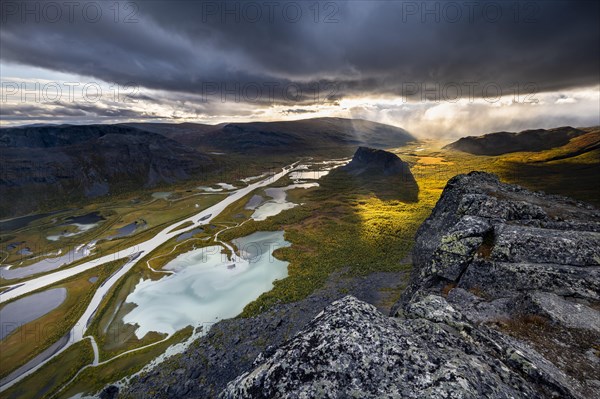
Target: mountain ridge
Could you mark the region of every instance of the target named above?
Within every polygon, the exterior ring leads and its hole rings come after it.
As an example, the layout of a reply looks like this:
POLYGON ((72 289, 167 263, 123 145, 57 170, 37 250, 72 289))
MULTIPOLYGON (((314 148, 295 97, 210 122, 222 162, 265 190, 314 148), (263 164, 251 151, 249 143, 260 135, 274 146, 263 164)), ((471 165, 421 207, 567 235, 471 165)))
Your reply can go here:
POLYGON ((3 173, 0 179, 0 186, 3 195, 7 200, 2 203, 0 214, 12 216, 37 210, 41 204, 62 199, 63 204, 69 200, 89 199, 141 187, 152 187, 160 183, 171 183, 189 178, 200 173, 214 170, 218 167, 209 156, 162 135, 143 131, 134 128, 106 125, 70 126, 58 127, 24 128, 3 129, 0 133, 0 148, 3 160, 3 173))
POLYGON ((569 126, 565 126, 549 129, 536 129, 526 130, 519 132, 497 132, 485 134, 481 136, 472 136, 464 137, 443 147, 445 149, 457 150, 475 155, 489 155, 493 156, 516 152, 537 152, 547 150, 565 145, 574 138, 588 133, 586 130, 574 128, 569 126))
POLYGON ((355 147, 361 145, 366 145, 378 148, 388 148, 400 146, 417 139, 405 130, 398 127, 360 119, 335 118, 325 117, 289 121, 226 123, 215 125, 199 125, 198 129, 168 133, 173 138, 188 145, 206 150, 231 151, 245 153, 263 153, 276 149, 286 153, 290 153, 327 148, 346 147, 355 147))

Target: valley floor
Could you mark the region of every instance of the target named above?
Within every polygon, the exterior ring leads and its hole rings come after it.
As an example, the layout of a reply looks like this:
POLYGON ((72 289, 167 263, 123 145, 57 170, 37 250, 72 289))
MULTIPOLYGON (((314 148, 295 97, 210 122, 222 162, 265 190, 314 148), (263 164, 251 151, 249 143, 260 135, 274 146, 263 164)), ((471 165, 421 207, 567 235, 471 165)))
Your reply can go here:
MULTIPOLYGON (((420 142, 392 150, 409 165, 417 187, 407 184, 406 176, 349 177, 335 171, 314 180, 319 186, 286 190, 286 201, 297 205, 264 220, 252 220, 255 210, 247 206, 254 196, 269 198, 264 186, 251 190, 205 223, 184 221, 226 198, 230 193, 225 190, 209 193, 195 188, 200 184, 178 187, 169 195, 148 193, 122 198, 112 204, 88 204, 76 214, 98 213, 105 219, 89 230, 57 224, 53 219, 66 220, 73 212, 50 215, 2 235, 3 265, 10 264, 16 269, 38 262, 33 257, 43 253, 67 252, 85 243, 96 242, 90 257, 79 259, 66 267, 72 267, 104 254, 112 254, 145 242, 176 222, 182 222, 163 244, 135 259, 133 267, 108 289, 87 327, 88 338, 77 342, 34 373, 1 393, 4 398, 71 397, 78 394, 91 394, 110 384, 140 371, 142 367, 178 343, 190 345, 186 356, 171 357, 154 370, 133 379, 135 386, 146 386, 145 397, 159 396, 159 387, 152 387, 151 377, 159 373, 166 377, 184 363, 201 365, 187 368, 195 377, 204 376, 206 385, 195 388, 179 385, 172 388, 186 390, 181 395, 208 395, 249 366, 260 352, 292 336, 328 303, 349 293, 387 312, 403 291, 411 268, 411 252, 416 231, 432 210, 448 180, 457 174, 480 170, 496 173, 504 180, 551 193, 567 195, 598 205, 600 165, 598 152, 547 162, 529 162, 527 154, 494 157, 476 156, 441 149, 435 142, 420 142), (172 333, 150 332, 138 338, 135 326, 122 320, 137 306, 127 299, 143 281, 155 282, 168 277, 172 271, 164 267, 181 255, 197 249, 218 246, 226 256, 240 256, 234 240, 259 232, 284 231, 284 239, 292 245, 274 249, 276 260, 287 263, 287 277, 274 281, 273 288, 245 305, 238 318, 219 322, 203 337, 212 323, 204 324, 204 331, 188 327, 172 333), (132 223, 137 226, 131 234, 115 239, 106 239, 132 223), (56 241, 47 240, 48 235, 77 233, 56 241), (178 241, 180 235, 191 229, 193 233, 178 241), (34 254, 17 253, 26 247, 34 254), (11 243, 20 243, 10 250, 11 243)), ((65 301, 42 317, 22 325, 0 342, 0 377, 5 378, 66 334, 80 317, 96 290, 122 266, 126 256, 116 260, 43 288, 64 288, 69 292, 65 301)), ((12 280, 0 280, 5 295, 10 286, 28 281, 35 275, 12 280)), ((267 187, 288 187, 296 181, 287 175, 267 187)), ((311 159, 311 169, 320 170, 325 157, 311 159)), ((238 181, 224 180, 241 188, 247 185, 238 181)), ((216 191, 222 181, 208 183, 216 191)), ((2 301, 0 312, 12 301, 2 301)))

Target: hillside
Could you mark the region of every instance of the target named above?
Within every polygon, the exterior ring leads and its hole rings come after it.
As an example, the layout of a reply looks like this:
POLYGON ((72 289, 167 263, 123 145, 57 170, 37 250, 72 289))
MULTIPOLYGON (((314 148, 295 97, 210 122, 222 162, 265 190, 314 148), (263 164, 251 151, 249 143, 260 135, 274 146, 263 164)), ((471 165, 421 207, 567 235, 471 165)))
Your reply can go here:
POLYGON ((315 118, 295 121, 236 123, 229 123, 217 125, 209 125, 185 123, 176 125, 166 124, 128 124, 141 129, 158 133, 198 149, 242 153, 271 153, 275 150, 279 153, 305 153, 318 150, 343 148, 353 151, 356 146, 365 145, 376 148, 387 148, 401 146, 416 139, 403 129, 394 126, 358 119, 330 118, 315 118))
POLYGON ((411 176, 409 165, 401 160, 397 155, 383 150, 379 150, 366 147, 359 147, 355 153, 351 161, 340 169, 352 175, 370 174, 374 173, 385 176, 389 176, 398 175, 404 173, 411 176))
POLYGON ((586 155, 596 153, 595 160, 600 159, 599 153, 600 147, 600 129, 596 129, 571 139, 568 143, 560 147, 537 154, 531 157, 531 162, 547 162, 561 160, 586 155))
POLYGON ((445 146, 444 149, 451 149, 469 153, 475 155, 489 155, 493 156, 522 151, 535 152, 546 150, 566 145, 571 140, 576 137, 586 134, 586 130, 578 129, 567 126, 550 129, 544 129, 526 130, 518 133, 506 132, 501 132, 491 133, 480 136, 473 136, 465 137, 445 146))
POLYGON ((145 131, 160 134, 183 144, 192 146, 196 146, 201 142, 200 137, 206 133, 216 131, 225 124, 213 125, 186 122, 177 124, 173 123, 129 123, 118 125, 120 126, 131 127, 145 131))
POLYGON ((386 192, 386 187, 394 187, 394 191, 392 197, 408 202, 418 202, 419 187, 410 169, 409 164, 401 159, 395 154, 387 151, 365 147, 359 147, 354 154, 352 160, 346 165, 332 171, 328 177, 338 181, 341 180, 353 185, 356 189, 367 189, 380 198, 385 198, 389 196, 386 192))
POLYGON ((3 161, 3 174, 0 180, 0 188, 5 199, 0 210, 0 215, 15 215, 36 210, 40 205, 60 199, 63 204, 80 199, 97 197, 143 187, 152 187, 160 183, 170 183, 188 178, 203 171, 214 169, 214 163, 208 156, 161 135, 129 127, 106 125, 72 126, 55 126, 0 129, 0 149, 3 161))

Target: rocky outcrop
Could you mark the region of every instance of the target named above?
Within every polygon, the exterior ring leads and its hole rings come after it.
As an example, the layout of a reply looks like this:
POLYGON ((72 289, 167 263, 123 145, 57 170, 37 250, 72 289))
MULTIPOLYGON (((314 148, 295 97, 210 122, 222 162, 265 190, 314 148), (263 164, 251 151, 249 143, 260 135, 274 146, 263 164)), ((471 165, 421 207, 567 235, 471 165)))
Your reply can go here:
POLYGON ((230 382, 220 398, 286 398, 318 397, 327 398, 435 397, 448 398, 594 398, 600 394, 599 387, 598 280, 600 237, 600 214, 590 206, 569 199, 530 192, 519 187, 500 183, 495 176, 482 173, 456 176, 449 182, 433 212, 418 232, 414 254, 415 267, 411 283, 389 318, 379 313, 376 309, 351 297, 345 297, 329 306, 295 337, 278 348, 261 354, 251 369, 230 382))
POLYGON ((576 396, 560 385, 565 381, 556 381, 545 386, 538 386, 534 379, 545 372, 560 374, 550 363, 541 364, 549 371, 542 369, 528 370, 532 365, 527 355, 503 340, 502 336, 486 335, 475 329, 441 297, 429 296, 412 303, 402 319, 386 317, 370 305, 349 296, 330 305, 301 333, 270 355, 257 358, 255 368, 232 381, 219 398, 416 398, 542 398, 554 391, 563 398, 576 396), (528 372, 535 376, 529 379, 528 372))
MULTIPOLYGON (((411 284, 404 295, 405 303, 417 290, 439 293, 444 289, 455 288, 477 292, 480 298, 503 299, 502 307, 511 308, 511 314, 522 311, 522 307, 512 306, 527 294, 546 292, 584 304, 591 305, 600 299, 600 212, 592 206, 566 198, 528 191, 518 186, 500 183, 494 175, 474 171, 468 175, 460 175, 450 180, 431 215, 418 230, 413 256, 415 269, 411 284)), ((484 321, 484 315, 478 315, 484 321)))
POLYGON ((411 283, 392 313, 399 315, 416 300, 426 295, 442 296, 473 325, 492 327, 523 342, 541 353, 572 379, 571 387, 585 397, 597 397, 600 393, 600 225, 600 212, 591 206, 571 199, 529 191, 518 186, 501 183, 495 175, 477 172, 450 179, 431 215, 419 229, 413 254, 414 268, 411 283))
POLYGON ((127 385, 120 390, 119 398, 149 399, 216 398, 229 382, 241 374, 250 370, 257 356, 271 353, 302 330, 326 307, 334 301, 340 299, 349 294, 365 302, 379 305, 380 312, 388 313, 393 300, 389 293, 398 292, 408 281, 409 273, 403 272, 373 273, 367 276, 348 278, 343 272, 331 274, 326 285, 301 301, 292 303, 280 304, 254 317, 222 320, 211 327, 207 334, 196 341, 183 353, 170 358, 156 367, 129 380, 127 385))

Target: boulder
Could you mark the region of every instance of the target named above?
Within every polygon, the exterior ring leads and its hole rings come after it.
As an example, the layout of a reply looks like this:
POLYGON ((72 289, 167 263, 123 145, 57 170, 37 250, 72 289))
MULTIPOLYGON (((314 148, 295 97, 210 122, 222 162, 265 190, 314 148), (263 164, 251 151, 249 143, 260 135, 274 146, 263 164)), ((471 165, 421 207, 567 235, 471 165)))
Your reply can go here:
POLYGON ((481 398, 543 398, 547 397, 574 398, 580 397, 573 387, 573 383, 554 366, 536 353, 491 330, 479 331, 441 296, 428 295, 406 306, 403 319, 383 316, 375 307, 348 296, 331 304, 301 332, 269 355, 258 357, 252 370, 243 374, 230 383, 220 395, 221 399, 246 398, 481 398))
POLYGON ((393 307, 392 315, 401 315, 413 307, 413 302, 426 295, 441 295, 471 323, 479 328, 489 326, 515 338, 541 353, 565 374, 577 381, 578 392, 585 397, 600 397, 597 381, 600 370, 598 366, 600 337, 600 212, 590 205, 567 198, 527 190, 521 187, 500 182, 496 176, 480 172, 473 172, 466 175, 459 175, 449 181, 431 215, 418 230, 413 256, 414 266, 411 281, 401 300, 393 307))

